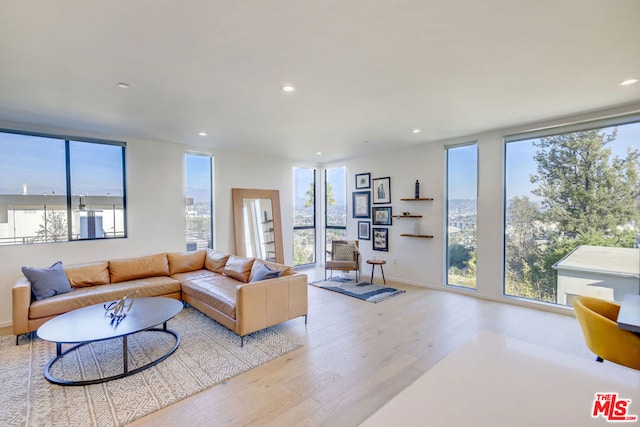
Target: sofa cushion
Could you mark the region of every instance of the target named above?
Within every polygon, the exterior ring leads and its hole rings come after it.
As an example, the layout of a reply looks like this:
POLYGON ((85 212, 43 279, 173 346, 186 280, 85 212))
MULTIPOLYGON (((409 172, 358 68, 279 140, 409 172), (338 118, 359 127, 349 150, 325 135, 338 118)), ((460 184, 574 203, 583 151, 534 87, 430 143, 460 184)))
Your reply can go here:
POLYGON ((252 267, 255 259, 251 258, 242 257, 231 255, 227 261, 224 268, 224 274, 230 277, 235 279, 246 283, 249 282, 252 267))
MULTIPOLYGON (((255 282, 270 279, 276 278, 280 277, 281 273, 280 271, 273 270, 265 264, 259 264, 258 268, 252 268, 250 279, 251 282, 255 282)), ((254 262, 254 267, 256 264, 254 262)))
POLYGON ((109 270, 111 283, 116 283, 131 280, 157 276, 169 276, 169 269, 166 254, 162 253, 154 255, 141 257, 113 260, 109 260, 109 270))
POLYGON ((31 283, 31 288, 33 297, 37 301, 52 297, 56 295, 70 292, 72 289, 62 266, 62 262, 58 261, 48 268, 22 267, 22 272, 31 283))
POLYGON ((192 251, 177 253, 168 253, 166 254, 169 267, 169 274, 171 275, 190 271, 199 270, 204 268, 206 254, 206 250, 199 250, 197 251, 192 251))
POLYGON ((154 277, 111 284, 79 288, 75 289, 71 292, 56 296, 40 301, 34 301, 31 305, 29 311, 29 318, 34 319, 57 315, 76 309, 96 304, 117 300, 139 289, 138 297, 152 297, 180 293, 181 286, 179 281, 166 277, 154 277))
POLYGON ((230 277, 222 275, 217 275, 209 278, 205 278, 189 280, 182 283, 182 290, 183 294, 194 298, 217 310, 232 319, 236 319, 237 286, 241 283, 230 277))
POLYGON ((268 266, 271 270, 280 272, 280 276, 286 276, 291 275, 295 273, 295 271, 292 267, 277 263, 265 260, 259 259, 255 259, 252 269, 250 277, 250 282, 255 281, 253 278, 256 271, 264 265, 268 266))
POLYGON ((212 271, 222 274, 224 270, 225 265, 230 255, 229 254, 211 249, 207 249, 206 253, 205 264, 205 268, 212 271))
POLYGON ((77 288, 89 286, 101 285, 110 283, 110 279, 107 260, 101 262, 97 262, 71 266, 64 267, 64 271, 72 287, 77 288))
POLYGON ((210 271, 205 269, 198 270, 180 273, 170 275, 172 278, 181 282, 202 278, 206 278, 211 277, 218 276, 221 274, 210 271))

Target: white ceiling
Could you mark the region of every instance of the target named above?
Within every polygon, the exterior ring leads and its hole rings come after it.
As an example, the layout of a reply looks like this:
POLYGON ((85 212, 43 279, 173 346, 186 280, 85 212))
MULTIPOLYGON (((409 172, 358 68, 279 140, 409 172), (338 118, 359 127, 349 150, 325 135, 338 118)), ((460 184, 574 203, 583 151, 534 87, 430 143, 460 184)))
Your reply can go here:
POLYGON ((640 84, 624 87, 618 85, 623 79, 640 76, 640 1, 636 0, 315 0, 29 0, 1 0, 0 5, 0 119, 130 138, 140 138, 269 153, 317 163, 357 156, 365 152, 466 135, 509 126, 622 105, 640 100, 640 84), (284 83, 294 83, 298 90, 288 95, 280 90, 284 83), (130 83, 130 89, 117 89, 118 82, 130 83))

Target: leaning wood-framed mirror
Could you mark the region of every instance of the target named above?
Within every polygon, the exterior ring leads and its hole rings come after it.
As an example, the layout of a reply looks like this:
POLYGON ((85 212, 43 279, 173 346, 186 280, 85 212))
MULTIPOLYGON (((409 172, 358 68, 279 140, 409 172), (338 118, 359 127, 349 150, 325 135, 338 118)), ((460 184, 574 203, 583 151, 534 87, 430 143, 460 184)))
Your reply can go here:
POLYGON ((236 253, 240 256, 259 258, 284 264, 280 203, 278 190, 265 190, 232 188, 232 195, 236 249, 236 253))

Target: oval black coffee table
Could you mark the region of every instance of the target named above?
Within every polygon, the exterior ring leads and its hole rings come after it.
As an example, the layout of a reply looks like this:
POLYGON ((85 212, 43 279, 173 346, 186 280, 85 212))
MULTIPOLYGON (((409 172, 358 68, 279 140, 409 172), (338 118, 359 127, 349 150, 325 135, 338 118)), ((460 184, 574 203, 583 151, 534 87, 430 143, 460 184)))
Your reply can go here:
POLYGON ((109 317, 102 303, 74 310, 56 317, 43 324, 37 331, 37 335, 42 339, 56 343, 56 356, 47 363, 44 372, 45 378, 50 382, 58 385, 77 386, 101 383, 125 377, 139 372, 155 365, 169 357, 178 347, 180 343, 180 336, 175 332, 167 329, 167 322, 179 313, 183 307, 183 302, 171 298, 157 297, 142 297, 136 299, 130 310, 119 322, 109 317), (76 381, 70 381, 54 377, 50 372, 52 365, 69 353, 83 346, 95 342, 111 339, 122 337, 123 357, 123 372, 115 375, 95 379, 76 381), (176 341, 174 346, 167 352, 160 357, 145 365, 132 370, 128 370, 128 351, 127 336, 142 331, 154 331, 167 333, 173 335, 176 341), (68 349, 62 352, 62 344, 78 344, 68 349), (161 324, 163 328, 155 328, 161 324))

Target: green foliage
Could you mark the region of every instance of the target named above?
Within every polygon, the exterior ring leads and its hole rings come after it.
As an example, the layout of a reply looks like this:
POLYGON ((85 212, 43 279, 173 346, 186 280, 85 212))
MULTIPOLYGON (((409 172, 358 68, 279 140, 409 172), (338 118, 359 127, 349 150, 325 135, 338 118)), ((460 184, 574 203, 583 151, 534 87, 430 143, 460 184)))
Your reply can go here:
POLYGON ((470 252, 471 251, 461 244, 454 244, 449 246, 448 250, 449 262, 449 266, 455 267, 459 269, 464 269, 467 263, 471 257, 470 252))
POLYGON ((556 302, 557 276, 553 266, 580 245, 634 247, 639 215, 638 205, 639 194, 640 151, 628 148, 625 158, 611 157, 611 150, 606 146, 615 140, 616 130, 609 133, 599 130, 591 130, 538 139, 533 144, 539 148, 534 158, 537 162, 537 174, 531 177, 531 182, 538 185, 533 193, 542 198, 540 206, 525 197, 510 199, 507 211, 505 277, 505 294, 552 302, 556 302))
MULTIPOLYGON (((305 202, 305 207, 309 207, 313 205, 315 198, 315 183, 311 182, 309 185, 309 189, 304 193, 307 198, 305 202)), ((331 183, 326 182, 326 192, 327 206, 333 206, 336 204, 331 183)))
POLYGON ((629 148, 624 159, 617 156, 611 158, 611 150, 607 147, 616 137, 616 129, 608 134, 601 130, 590 130, 542 138, 533 143, 539 149, 535 156, 537 163, 537 175, 531 176, 531 182, 539 185, 533 193, 543 198, 544 217, 550 223, 557 223, 562 233, 570 237, 574 237, 592 231, 610 232, 620 225, 635 221, 639 218, 636 202, 639 195, 638 176, 640 151, 629 148))

